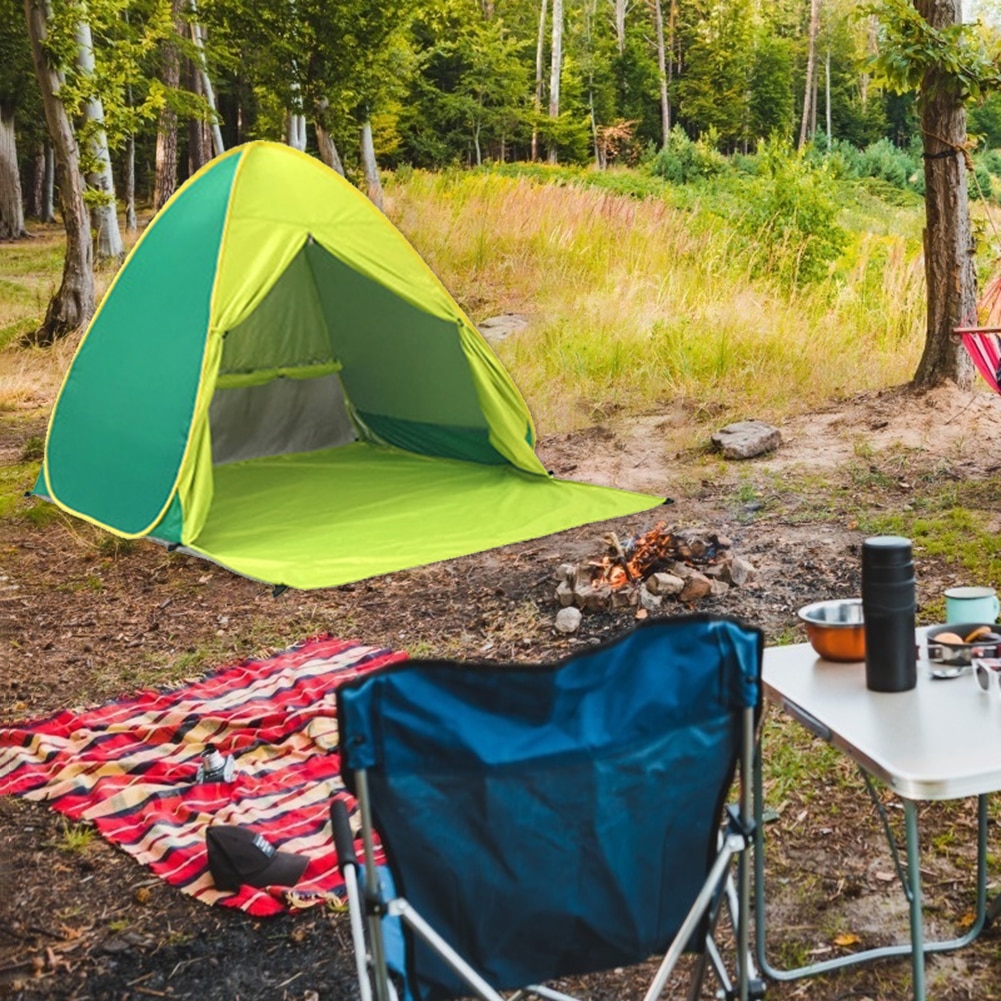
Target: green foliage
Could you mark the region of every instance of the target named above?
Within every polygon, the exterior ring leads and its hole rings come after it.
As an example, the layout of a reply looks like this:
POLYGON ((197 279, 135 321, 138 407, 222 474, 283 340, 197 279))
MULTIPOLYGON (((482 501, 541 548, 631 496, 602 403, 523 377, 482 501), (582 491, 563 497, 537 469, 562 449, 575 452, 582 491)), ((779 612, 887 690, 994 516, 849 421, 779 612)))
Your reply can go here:
POLYGON ((695 180, 714 177, 728 171, 728 161, 715 147, 716 134, 712 132, 694 142, 689 139, 683 128, 675 126, 672 130, 668 143, 653 158, 648 168, 652 173, 676 184, 685 184, 695 180))
POLYGON ((908 0, 882 0, 860 8, 859 16, 875 18, 879 26, 879 51, 867 61, 867 67, 877 82, 896 92, 921 91, 929 87, 937 88, 960 100, 975 99, 1001 84, 1001 71, 998 66, 998 54, 988 42, 988 37, 973 24, 957 24, 938 29, 933 27, 908 0))
POLYGON ((786 144, 774 140, 762 145, 759 155, 761 171, 758 177, 746 181, 743 201, 747 208, 740 220, 741 230, 756 243, 755 271, 777 275, 783 282, 796 286, 816 281, 828 275, 830 268, 847 245, 847 233, 837 222, 839 208, 835 185, 825 170, 794 154, 786 144))

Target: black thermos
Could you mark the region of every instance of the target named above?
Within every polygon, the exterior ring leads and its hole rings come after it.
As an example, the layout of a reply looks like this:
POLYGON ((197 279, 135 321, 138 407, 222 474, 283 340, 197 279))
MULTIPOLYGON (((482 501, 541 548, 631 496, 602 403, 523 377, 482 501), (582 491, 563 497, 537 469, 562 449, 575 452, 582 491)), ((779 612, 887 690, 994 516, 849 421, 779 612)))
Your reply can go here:
POLYGON ((862 596, 865 642, 866 685, 868 689, 881 692, 902 692, 916 687, 915 582, 910 539, 894 536, 879 536, 864 540, 862 547, 862 596))

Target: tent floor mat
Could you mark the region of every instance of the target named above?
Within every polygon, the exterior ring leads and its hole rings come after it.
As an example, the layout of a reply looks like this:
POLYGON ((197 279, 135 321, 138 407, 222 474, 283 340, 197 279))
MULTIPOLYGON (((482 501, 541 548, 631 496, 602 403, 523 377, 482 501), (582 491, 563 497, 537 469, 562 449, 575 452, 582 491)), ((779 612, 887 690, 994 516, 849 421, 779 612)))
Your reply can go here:
POLYGON ((271 583, 306 589, 328 587, 548 535, 572 527, 647 510, 662 503, 661 498, 609 488, 534 476, 506 466, 491 466, 426 456, 356 442, 344 447, 305 454, 260 458, 214 468, 214 496, 208 519, 197 538, 186 547, 241 574, 271 583))

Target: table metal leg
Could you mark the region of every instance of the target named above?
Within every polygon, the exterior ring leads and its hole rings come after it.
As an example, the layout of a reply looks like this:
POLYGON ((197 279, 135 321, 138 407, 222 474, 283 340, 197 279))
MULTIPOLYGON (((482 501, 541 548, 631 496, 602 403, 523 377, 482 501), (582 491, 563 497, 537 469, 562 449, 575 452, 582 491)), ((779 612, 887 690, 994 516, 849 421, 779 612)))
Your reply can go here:
POLYGON ((921 1001, 925 999, 924 958, 928 953, 959 949, 973 942, 984 927, 986 915, 987 861, 987 795, 978 796, 978 851, 975 922, 964 935, 953 939, 924 943, 923 926, 921 918, 921 898, 917 806, 916 802, 904 800, 907 835, 908 882, 906 888, 910 901, 911 940, 918 948, 913 948, 911 942, 865 950, 793 969, 778 969, 769 963, 766 954, 767 937, 764 874, 764 804, 760 748, 753 768, 755 829, 754 836, 754 887, 755 949, 761 973, 766 977, 778 981, 790 981, 881 959, 911 956, 914 972, 915 999, 921 1001))
POLYGON ((921 886, 919 834, 917 820, 917 807, 913 800, 904 800, 908 872, 911 938, 911 951, 913 975, 913 988, 915 1001, 925 1001, 924 939, 921 886))

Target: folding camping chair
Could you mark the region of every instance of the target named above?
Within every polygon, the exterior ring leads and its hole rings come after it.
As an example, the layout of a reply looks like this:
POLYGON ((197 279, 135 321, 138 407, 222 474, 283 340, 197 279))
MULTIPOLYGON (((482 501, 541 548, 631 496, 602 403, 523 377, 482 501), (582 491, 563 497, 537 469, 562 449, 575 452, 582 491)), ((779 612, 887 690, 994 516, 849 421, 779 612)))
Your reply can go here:
POLYGON ((612 642, 549 665, 466 664, 447 661, 408 661, 345 686, 337 693, 343 776, 358 799, 365 850, 363 868, 356 862, 344 802, 332 806, 337 850, 347 886, 362 1001, 408 998, 429 1001, 474 994, 487 1001, 504 1001, 498 990, 572 1001, 567 994, 541 984, 563 977, 632 965, 663 954, 645 1001, 659 998, 683 951, 698 951, 690 997, 698 997, 708 956, 727 998, 762 996, 750 958, 748 927, 750 868, 742 859, 752 835, 751 769, 760 704, 761 632, 724 617, 693 616, 647 622, 612 642), (723 904, 734 913, 736 988, 712 936, 723 904), (741 764, 739 806, 724 809, 738 760, 741 764), (375 825, 391 879, 381 878, 375 825), (730 879, 733 856, 739 856, 736 889, 730 879))

